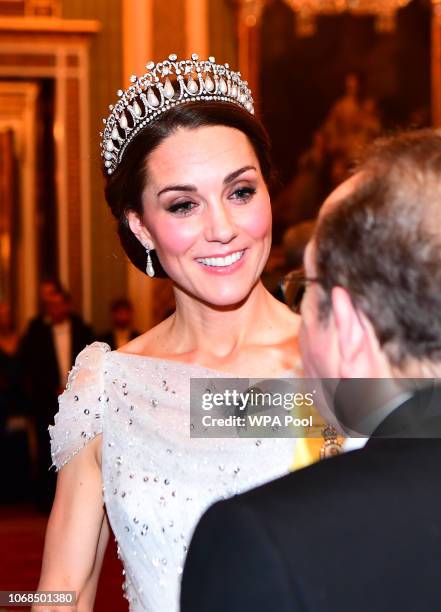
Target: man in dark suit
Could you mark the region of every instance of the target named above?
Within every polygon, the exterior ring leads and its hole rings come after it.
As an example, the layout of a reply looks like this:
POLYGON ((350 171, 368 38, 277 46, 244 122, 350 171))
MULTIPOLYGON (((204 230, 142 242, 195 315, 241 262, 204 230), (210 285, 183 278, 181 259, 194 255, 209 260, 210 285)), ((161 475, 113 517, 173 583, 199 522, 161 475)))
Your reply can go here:
MULTIPOLYGON (((372 406, 370 437, 366 447, 319 463, 209 508, 196 529, 185 564, 181 598, 182 612, 433 612, 440 609, 441 593, 441 388, 431 379, 418 391, 410 390, 409 378, 439 377, 441 369, 441 135, 433 130, 398 136, 377 144, 355 175, 333 193, 323 207, 315 232, 304 256, 307 287, 302 306, 301 346, 306 373, 310 378, 387 378, 396 389, 393 401, 372 406)), ((343 406, 343 420, 351 425, 358 420, 343 406)))
POLYGON ((99 340, 108 344, 112 350, 116 350, 141 334, 133 326, 133 306, 129 299, 124 298, 120 298, 113 301, 110 306, 111 325, 111 329, 99 337, 99 340))
POLYGON ((31 321, 20 343, 19 356, 23 379, 24 387, 36 425, 38 448, 38 458, 36 492, 37 504, 41 510, 49 512, 55 488, 55 477, 49 470, 51 463, 48 427, 54 420, 54 416, 58 410, 58 395, 63 391, 67 381, 67 375, 74 362, 77 355, 85 346, 93 341, 92 329, 78 315, 71 313, 71 302, 69 294, 61 289, 56 289, 46 296, 44 312, 31 321))

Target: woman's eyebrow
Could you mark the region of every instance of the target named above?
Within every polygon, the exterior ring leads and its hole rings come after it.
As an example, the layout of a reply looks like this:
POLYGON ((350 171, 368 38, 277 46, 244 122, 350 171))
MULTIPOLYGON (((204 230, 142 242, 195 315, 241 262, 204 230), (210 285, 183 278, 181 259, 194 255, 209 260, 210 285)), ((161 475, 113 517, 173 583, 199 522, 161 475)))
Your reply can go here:
POLYGON ((197 190, 196 186, 188 184, 184 185, 174 185, 168 186, 161 190, 157 193, 157 197, 166 192, 173 191, 183 191, 190 192, 197 191, 197 190))
MULTIPOLYGON (((181 185, 171 185, 164 188, 157 193, 157 197, 164 193, 171 191, 177 191, 192 192, 197 191, 197 187, 195 185, 187 184, 181 185)), ((224 186, 230 183, 243 173, 249 170, 257 170, 254 166, 249 165, 241 168, 231 173, 224 178, 223 182, 224 186)))
POLYGON ((231 173, 225 177, 223 181, 224 185, 226 185, 230 183, 243 173, 249 170, 256 170, 255 166, 249 165, 241 168, 231 173))

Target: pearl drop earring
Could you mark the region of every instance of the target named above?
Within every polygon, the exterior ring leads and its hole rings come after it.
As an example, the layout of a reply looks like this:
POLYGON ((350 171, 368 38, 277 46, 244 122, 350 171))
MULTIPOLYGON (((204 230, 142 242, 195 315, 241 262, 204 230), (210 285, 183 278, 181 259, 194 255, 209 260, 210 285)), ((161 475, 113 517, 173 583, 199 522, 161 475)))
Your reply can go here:
POLYGON ((150 253, 150 249, 148 245, 146 243, 145 247, 147 255, 146 269, 146 273, 150 278, 154 277, 155 273, 150 253))

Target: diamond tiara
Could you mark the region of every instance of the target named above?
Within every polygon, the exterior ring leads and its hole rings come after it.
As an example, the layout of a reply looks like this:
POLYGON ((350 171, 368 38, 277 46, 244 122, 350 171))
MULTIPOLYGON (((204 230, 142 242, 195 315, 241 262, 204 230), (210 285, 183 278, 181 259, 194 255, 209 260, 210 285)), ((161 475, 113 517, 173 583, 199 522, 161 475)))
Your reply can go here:
POLYGON ((128 145, 141 130, 168 109, 187 102, 198 101, 223 101, 237 104, 254 115, 253 99, 247 81, 242 81, 240 73, 230 70, 228 64, 216 64, 214 56, 205 61, 199 60, 198 54, 193 54, 190 60, 177 61, 177 54, 171 54, 168 59, 160 63, 149 62, 145 68, 149 71, 140 77, 133 75, 129 78, 132 84, 126 91, 118 90, 117 94, 120 99, 116 104, 108 106, 111 112, 108 118, 103 120, 106 129, 99 134, 102 138, 101 147, 105 167, 109 175, 113 173, 119 164, 128 145))

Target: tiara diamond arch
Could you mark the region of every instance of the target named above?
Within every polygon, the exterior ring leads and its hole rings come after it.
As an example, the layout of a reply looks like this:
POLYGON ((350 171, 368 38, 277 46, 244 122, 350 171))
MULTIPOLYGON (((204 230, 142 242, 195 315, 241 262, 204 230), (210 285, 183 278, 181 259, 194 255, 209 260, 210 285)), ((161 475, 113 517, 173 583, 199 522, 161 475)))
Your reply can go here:
POLYGON ((109 107, 111 112, 108 118, 103 120, 106 129, 101 133, 102 139, 101 145, 104 164, 108 174, 112 174, 120 162, 128 145, 139 132, 166 110, 183 103, 194 101, 221 101, 234 103, 242 107, 250 113, 254 114, 253 98, 247 82, 242 80, 240 72, 231 71, 228 64, 216 64, 214 56, 205 61, 199 59, 198 54, 193 54, 190 60, 178 60, 176 54, 171 54, 168 59, 160 63, 148 62, 146 66, 148 72, 140 77, 132 75, 130 79, 131 84, 127 90, 118 90, 117 95, 119 99, 117 103, 109 107))

